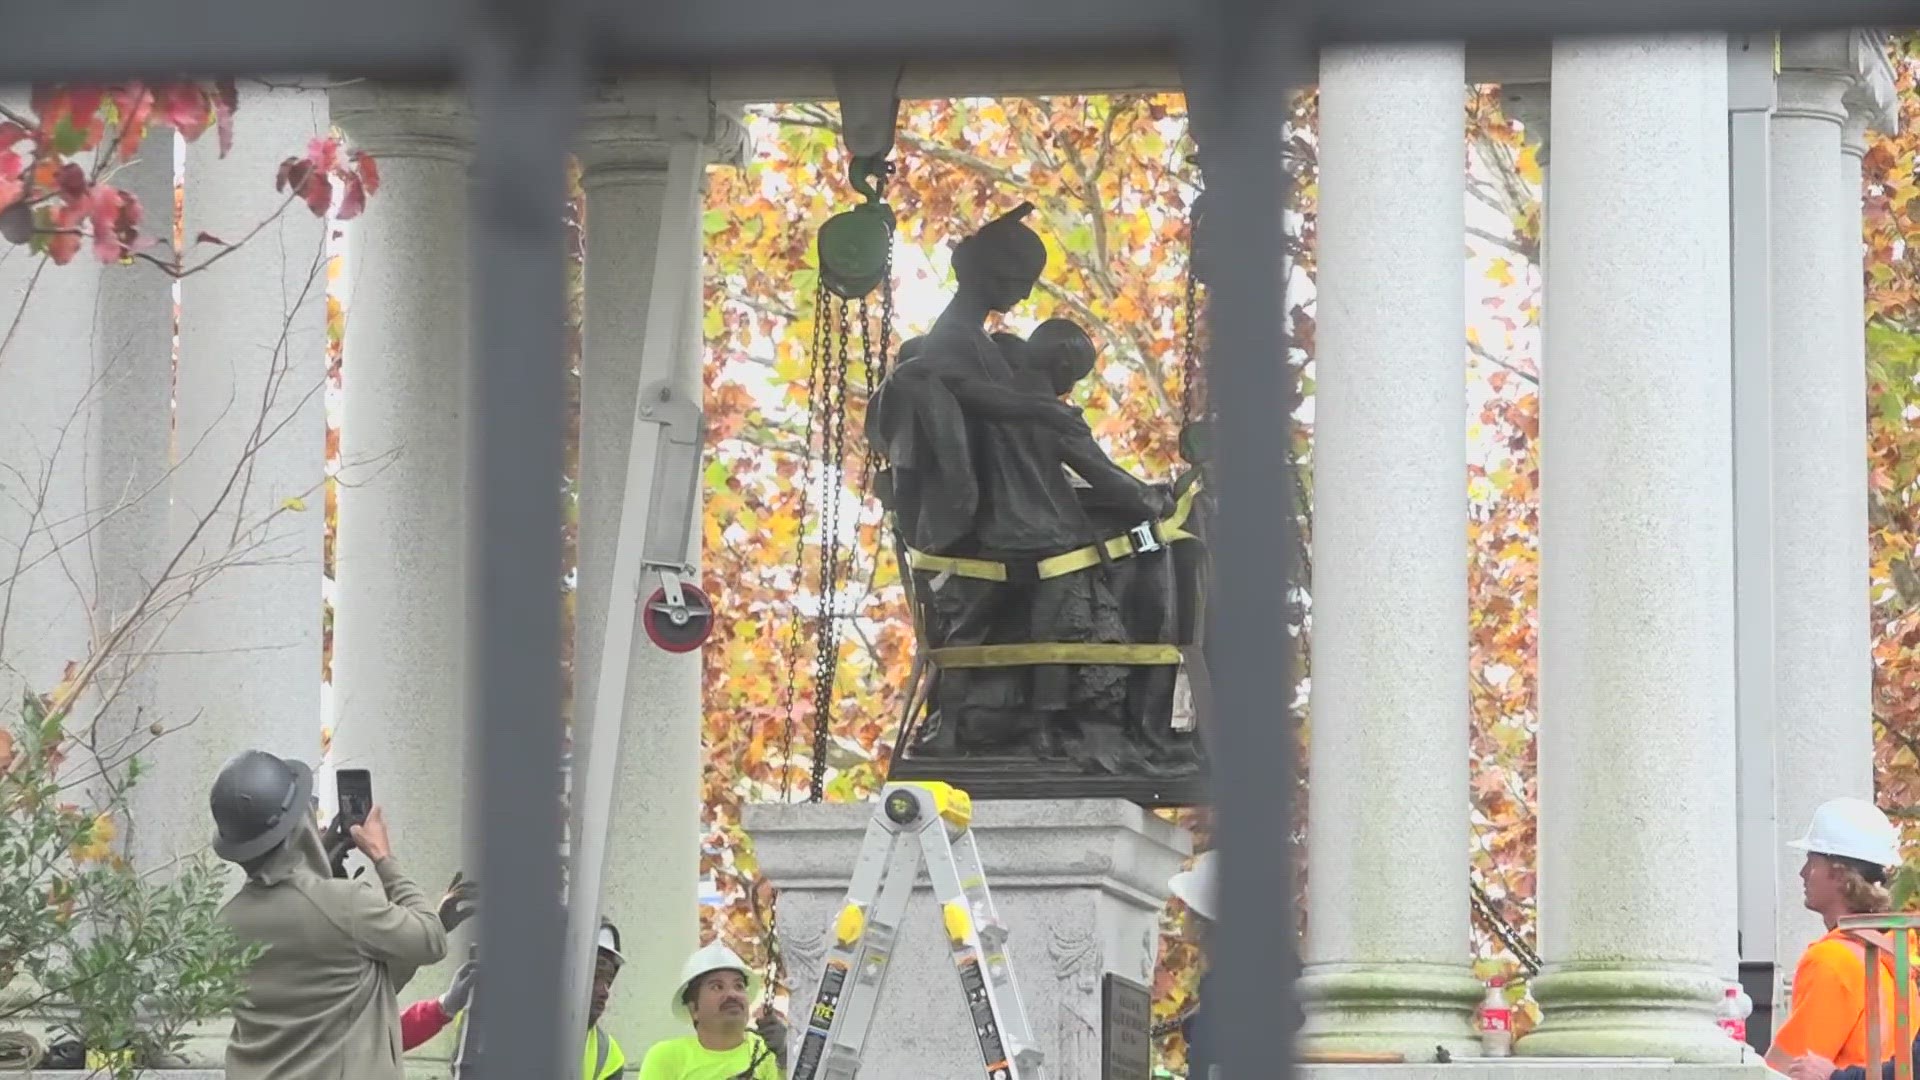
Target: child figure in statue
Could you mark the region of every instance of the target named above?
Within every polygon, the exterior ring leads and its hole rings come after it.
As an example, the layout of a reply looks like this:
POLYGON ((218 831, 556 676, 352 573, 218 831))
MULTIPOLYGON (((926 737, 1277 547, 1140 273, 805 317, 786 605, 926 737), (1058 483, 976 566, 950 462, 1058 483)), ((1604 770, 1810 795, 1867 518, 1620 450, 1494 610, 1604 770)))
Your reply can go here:
MULTIPOLYGON (((1020 222, 1032 208, 1024 205, 959 243, 951 260, 960 288, 927 335, 903 345, 897 364, 870 400, 865 430, 871 447, 888 461, 887 503, 905 545, 924 554, 985 560, 1030 571, 1041 560, 1094 544, 1116 533, 1084 506, 1079 486, 1097 490, 1093 505, 1120 506, 1129 526, 1161 516, 1171 497, 1118 469, 1098 447, 1078 410, 1058 397, 1093 370, 1093 343, 1080 328, 1062 320, 1050 325, 1034 350, 1012 345, 1008 356, 983 327, 990 313, 1009 310, 1030 296, 1047 259, 1040 237, 1020 222)), ((932 690, 929 725, 910 751, 924 760, 1052 761, 1051 770, 1125 776, 1155 772, 1128 711, 1130 669, 1119 664, 1030 665, 940 668, 932 690)), ((1123 644, 1131 640, 1122 606, 1102 568, 1039 580, 1012 572, 1004 582, 918 568, 912 574, 926 648, 1058 642, 1123 644)))

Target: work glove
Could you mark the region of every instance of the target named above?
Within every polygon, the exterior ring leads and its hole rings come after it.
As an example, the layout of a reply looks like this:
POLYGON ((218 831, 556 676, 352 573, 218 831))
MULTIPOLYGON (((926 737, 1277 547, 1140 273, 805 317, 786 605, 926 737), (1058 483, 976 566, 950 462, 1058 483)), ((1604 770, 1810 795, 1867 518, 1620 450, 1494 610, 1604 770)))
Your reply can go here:
POLYGON ((457 871, 439 905, 438 916, 445 930, 450 933, 472 916, 477 904, 478 889, 477 882, 464 879, 463 872, 457 871))
POLYGON ((789 1037, 787 1025, 776 1011, 770 1006, 765 1006, 756 1020, 755 1030, 766 1044, 783 1073, 785 1068, 785 1054, 789 1037))
MULTIPOLYGON (((349 877, 345 867, 345 859, 356 848, 348 831, 346 814, 340 813, 329 825, 323 834, 323 842, 332 876, 337 879, 345 879, 349 877)), ((352 876, 357 879, 364 871, 363 867, 352 876)))
POLYGON ((464 963, 457 969, 447 990, 438 1000, 444 1016, 453 1017, 467 1008, 472 996, 477 977, 478 963, 470 960, 464 963))

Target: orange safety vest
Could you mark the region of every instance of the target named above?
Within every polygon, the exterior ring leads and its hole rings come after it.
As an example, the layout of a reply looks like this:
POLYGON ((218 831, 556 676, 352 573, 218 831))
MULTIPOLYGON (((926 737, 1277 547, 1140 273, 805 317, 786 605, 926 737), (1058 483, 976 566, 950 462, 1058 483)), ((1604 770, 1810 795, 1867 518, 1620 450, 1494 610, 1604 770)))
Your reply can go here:
MULTIPOLYGON (((1839 1069, 1867 1065, 1865 949, 1855 932, 1834 929, 1808 947, 1795 969, 1788 1017, 1774 1038, 1769 1056, 1799 1057, 1811 1053, 1829 1059, 1839 1069)), ((1881 975, 1878 981, 1882 1055, 1906 1055, 1910 1048, 1894 1046, 1895 970, 1890 941, 1882 934, 1881 975)), ((1920 1027, 1920 992, 1911 983, 1906 989, 1910 1022, 1920 1027)), ((1920 972, 1920 954, 1914 955, 1915 970, 1920 972)))

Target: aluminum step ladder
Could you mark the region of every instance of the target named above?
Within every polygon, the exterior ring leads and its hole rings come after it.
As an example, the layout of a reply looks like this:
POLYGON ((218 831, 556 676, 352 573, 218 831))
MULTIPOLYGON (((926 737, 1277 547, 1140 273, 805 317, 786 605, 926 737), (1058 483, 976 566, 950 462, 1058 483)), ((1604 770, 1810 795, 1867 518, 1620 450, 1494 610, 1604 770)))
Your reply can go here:
POLYGON ((960 984, 970 1010, 987 1080, 1041 1080, 1043 1058, 1036 1046, 1006 948, 1008 933, 994 906, 971 830, 971 801, 966 792, 940 782, 889 783, 869 825, 846 898, 837 917, 813 1006, 809 1014, 791 1080, 854 1080, 920 866, 926 865, 960 984))

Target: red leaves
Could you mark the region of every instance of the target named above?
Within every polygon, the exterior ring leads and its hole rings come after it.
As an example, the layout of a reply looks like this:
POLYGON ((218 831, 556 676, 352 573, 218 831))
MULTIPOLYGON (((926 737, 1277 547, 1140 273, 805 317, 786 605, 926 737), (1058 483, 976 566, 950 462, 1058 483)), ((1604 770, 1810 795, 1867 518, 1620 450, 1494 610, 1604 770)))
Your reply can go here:
POLYGON ((276 191, 288 192, 301 198, 316 215, 324 215, 331 205, 332 199, 331 181, 325 170, 311 161, 311 151, 308 158, 289 157, 280 164, 275 183, 276 191))
POLYGON ((138 228, 143 215, 141 205, 134 194, 101 183, 93 189, 89 211, 95 256, 103 262, 118 261, 141 247, 152 245, 153 241, 140 239, 138 228))
MULTIPOLYGON (((135 195, 102 182, 114 165, 129 161, 142 150, 153 127, 172 128, 192 142, 213 128, 217 133, 221 158, 230 152, 239 97, 234 80, 122 83, 105 86, 39 85, 31 93, 31 116, 0 122, 0 239, 29 245, 61 264, 69 263, 87 240, 101 261, 121 261, 159 241, 139 235, 144 211, 135 195)), ((317 217, 333 212, 342 219, 357 216, 380 184, 374 159, 362 152, 345 153, 336 139, 315 139, 304 154, 281 164, 275 186, 298 196, 317 217)))
POLYGON ((189 141, 196 141, 212 121, 211 97, 201 88, 192 84, 174 84, 158 88, 152 95, 153 109, 165 123, 179 131, 189 141))
POLYGON ((233 117, 239 106, 237 88, 233 80, 229 77, 215 80, 214 84, 213 107, 217 131, 219 155, 223 158, 231 151, 233 136, 233 117))
POLYGON ((133 157, 145 135, 152 115, 154 103, 153 95, 129 88, 114 95, 115 107, 120 116, 122 128, 116 149, 121 159, 126 160, 133 157))
POLYGON ((312 139, 304 156, 287 158, 281 163, 276 180, 276 190, 287 192, 301 198, 316 216, 325 215, 334 204, 336 184, 340 197, 335 216, 341 220, 350 220, 364 211, 366 199, 377 191, 380 180, 375 160, 363 151, 344 154, 339 140, 331 138, 312 139))

